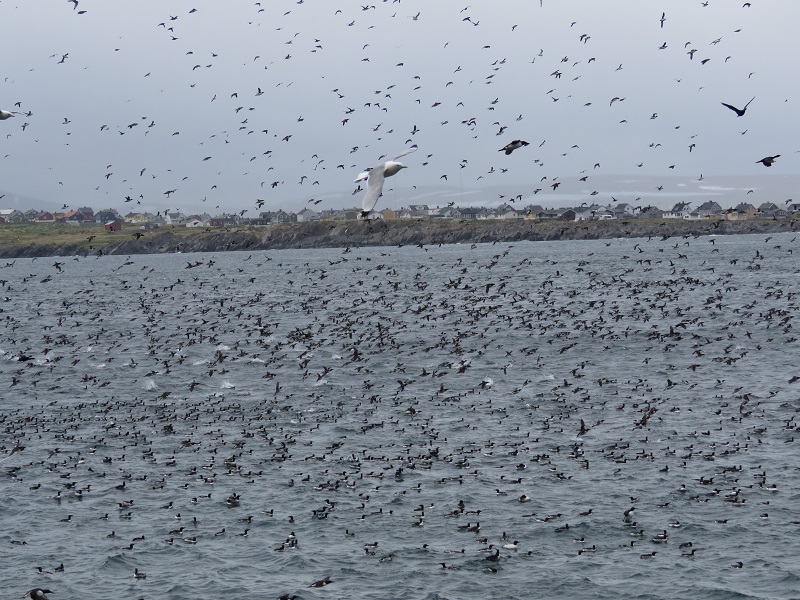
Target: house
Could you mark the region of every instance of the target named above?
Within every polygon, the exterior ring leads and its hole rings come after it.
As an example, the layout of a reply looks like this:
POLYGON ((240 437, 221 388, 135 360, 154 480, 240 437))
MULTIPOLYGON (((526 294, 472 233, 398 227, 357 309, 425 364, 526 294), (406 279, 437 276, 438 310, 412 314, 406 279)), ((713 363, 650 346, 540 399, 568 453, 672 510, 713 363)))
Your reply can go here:
POLYGON ((251 217, 253 218, 241 219, 239 223, 243 225, 254 226, 267 226, 271 223, 267 220, 262 219, 259 217, 251 217))
POLYGON ((157 223, 161 222, 160 218, 148 212, 139 213, 135 213, 131 212, 124 216, 124 221, 132 224, 157 223))
POLYGON ((620 219, 623 218, 632 217, 635 211, 635 207, 628 203, 621 202, 614 205, 612 209, 614 213, 616 218, 620 219))
POLYGON ((128 212, 124 217, 125 222, 132 223, 142 223, 148 220, 144 217, 144 213, 138 213, 128 212))
POLYGON ((430 216, 430 211, 427 205, 410 205, 410 206, 401 208, 397 213, 397 218, 420 218, 430 216))
POLYGON ((595 212, 595 220, 611 220, 616 219, 616 215, 614 214, 613 210, 606 208, 601 208, 595 212))
POLYGON ((65 213, 63 221, 70 224, 80 224, 94 221, 94 210, 88 207, 82 207, 65 213))
POLYGON ((575 214, 575 221, 592 220, 598 220, 598 213, 610 214, 613 219, 613 213, 608 212, 605 208, 595 204, 588 206, 582 206, 574 210, 575 214))
POLYGON ((645 206, 647 207, 642 207, 638 215, 639 218, 658 219, 665 218, 664 215, 666 211, 664 211, 653 206, 645 206))
POLYGON ((290 212, 288 213, 280 209, 274 213, 270 222, 273 223, 281 223, 296 222, 296 215, 290 212))
POLYGON ((320 220, 335 220, 337 215, 339 211, 335 209, 325 209, 318 212, 320 220))
POLYGON ((360 208, 348 208, 337 211, 333 216, 332 219, 337 221, 346 220, 354 220, 358 218, 362 211, 360 208))
POLYGON ((21 223, 25 222, 25 217, 24 213, 18 210, 14 209, 0 209, 0 217, 3 223, 21 223))
POLYGON ((456 209, 450 206, 446 206, 448 207, 439 208, 435 211, 433 217, 440 218, 455 218, 454 214, 456 209))
POLYGON ((489 212, 487 216, 491 218, 504 219, 522 219, 524 216, 524 211, 515 209, 515 208, 507 203, 504 203, 489 212))
POLYGON ((175 211, 171 212, 167 212, 164 220, 165 224, 172 225, 180 225, 184 223, 186 219, 185 215, 180 212, 175 211))
POLYGON ((37 214, 33 221, 36 223, 49 223, 51 224, 56 222, 56 218, 54 214, 48 211, 44 211, 37 214))
POLYGON ((185 219, 184 223, 185 227, 206 227, 210 226, 211 219, 210 215, 205 213, 201 215, 196 214, 190 215, 185 219))
POLYGON ((480 208, 463 208, 457 207, 453 212, 453 217, 459 219, 472 220, 480 218, 484 215, 484 209, 480 208))
POLYGON ((719 218, 723 212, 721 207, 716 201, 706 201, 699 206, 692 213, 693 217, 704 219, 711 218, 719 218))
POLYGON ((321 219, 318 213, 308 208, 304 208, 296 214, 296 222, 318 221, 321 219))
MULTIPOLYGON (((537 214, 537 218, 541 220, 562 220, 562 215, 564 212, 563 210, 553 209, 544 209, 537 214)), ((574 211, 572 211, 572 219, 574 219, 574 211)))
POLYGON ((214 217, 210 220, 210 226, 215 227, 229 227, 236 226, 240 224, 240 220, 238 215, 225 213, 214 217))
POLYGON ((524 218, 529 219, 538 219, 539 213, 543 212, 544 208, 539 205, 527 205, 523 210, 524 218))
POLYGON ((674 205, 671 209, 663 212, 663 218, 672 219, 687 219, 691 218, 690 202, 679 202, 674 205))
POLYGON ((112 221, 122 220, 118 212, 114 209, 106 209, 98 211, 94 215, 94 221, 97 223, 101 223, 106 224, 112 221))
POLYGON ((728 220, 734 220, 751 219, 756 216, 756 209, 752 204, 746 203, 741 203, 736 206, 726 211, 725 215, 728 220))
POLYGON ((407 208, 407 212, 406 216, 410 218, 415 218, 426 217, 430 215, 430 208, 426 205, 409 205, 407 208))
POLYGON ((761 217, 770 218, 783 217, 787 216, 788 212, 786 210, 779 207, 775 204, 771 202, 765 202, 760 205, 757 210, 757 216, 761 217))
POLYGON ((104 226, 105 231, 112 232, 120 231, 122 228, 122 222, 119 220, 115 220, 107 223, 104 226))

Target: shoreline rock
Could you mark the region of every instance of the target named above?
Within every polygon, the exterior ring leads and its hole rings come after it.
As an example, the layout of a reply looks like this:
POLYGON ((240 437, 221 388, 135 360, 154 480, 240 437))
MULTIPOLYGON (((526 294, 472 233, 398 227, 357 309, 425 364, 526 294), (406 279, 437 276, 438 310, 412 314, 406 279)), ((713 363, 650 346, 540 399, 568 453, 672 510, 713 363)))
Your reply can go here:
POLYGON ((322 248, 338 248, 366 246, 432 245, 462 243, 508 243, 518 241, 558 241, 650 237, 662 238, 707 235, 760 234, 800 231, 800 219, 788 219, 713 220, 640 219, 572 222, 519 220, 438 220, 428 219, 356 221, 327 221, 280 224, 242 229, 218 229, 193 232, 164 229, 148 232, 139 239, 130 239, 123 230, 107 243, 89 248, 84 244, 57 244, 45 240, 40 244, 11 245, 0 249, 0 258, 26 258, 50 256, 151 254, 322 248))

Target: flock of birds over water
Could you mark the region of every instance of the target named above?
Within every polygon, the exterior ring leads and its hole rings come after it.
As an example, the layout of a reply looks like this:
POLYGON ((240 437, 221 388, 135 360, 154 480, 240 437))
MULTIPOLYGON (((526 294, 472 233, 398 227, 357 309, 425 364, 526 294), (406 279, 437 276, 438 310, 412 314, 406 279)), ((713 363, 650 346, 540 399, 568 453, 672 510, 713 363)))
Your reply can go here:
MULTIPOLYGON (((0 267, 0 384, 8 387, 0 417, 0 467, 9 492, 2 506, 5 588, 35 600, 90 596, 87 571, 134 596, 159 593, 176 565, 208 587, 225 578, 211 558, 220 553, 247 567, 256 556, 280 572, 247 573, 253 588, 286 600, 367 584, 374 576, 410 591, 409 567, 426 585, 454 591, 463 580, 489 592, 504 575, 573 569, 611 559, 616 569, 658 580, 665 563, 701 579, 723 580, 729 591, 770 583, 771 572, 794 574, 792 535, 799 523, 784 487, 794 491, 795 366, 789 355, 795 338, 794 233, 782 233, 736 247, 715 236, 596 242, 576 260, 536 244, 322 251, 159 257, 81 257, 8 261, 0 267), (787 535, 788 551, 747 545, 761 532, 787 535), (345 552, 350 570, 336 566, 345 552)), ((363 218, 373 217, 388 179, 408 167, 408 187, 513 180, 515 189, 494 200, 515 204, 567 192, 594 201, 656 202, 663 185, 637 198, 616 198, 593 186, 595 175, 627 169, 699 180, 723 139, 736 164, 772 168, 789 162, 780 147, 749 155, 755 113, 776 103, 754 89, 759 80, 736 50, 756 1, 741 4, 743 26, 690 40, 673 37, 669 4, 652 4, 653 61, 679 55, 684 71, 668 83, 729 118, 730 131, 684 125, 667 98, 654 110, 644 110, 635 76, 608 97, 598 97, 598 82, 626 76, 632 61, 594 52, 599 37, 590 21, 545 22, 564 38, 555 48, 540 48, 529 29, 551 2, 528 2, 500 34, 481 37, 491 23, 510 15, 476 4, 454 8, 434 56, 395 51, 392 41, 414 39, 433 9, 395 0, 339 8, 299 1, 252 4, 239 46, 249 49, 255 29, 272 54, 256 49, 243 66, 235 48, 213 46, 196 22, 210 6, 167 11, 151 24, 160 58, 144 53, 131 73, 147 101, 54 114, 52 104, 25 91, 36 78, 77 79, 95 66, 83 47, 59 49, 41 66, 3 77, 0 121, 4 150, 0 164, 9 177, 39 151, 50 161, 36 178, 68 204, 120 205, 126 210, 227 211, 235 201, 242 215, 283 207, 290 197, 319 209, 336 189, 361 201, 363 218), (536 132, 542 119, 585 121, 621 133, 612 153, 591 127, 547 140, 536 132), (330 11, 328 27, 352 39, 295 29, 298 15, 312 8, 330 11), (714 97, 701 86, 683 90, 707 77, 738 82, 740 98, 714 97), (177 128, 152 100, 179 91, 186 113, 177 128), (359 74, 338 84, 336 74, 349 67, 359 74), (319 56, 324 69, 306 69, 319 56)), ((87 20, 110 7, 83 0, 64 1, 65 18, 87 20)), ((136 54, 137 32, 127 32, 106 49, 112 57, 136 54)), ((722 1, 696 2, 697 20, 711 19, 722 1)))
MULTIPOLYGON (((670 207, 688 182, 703 182, 705 172, 747 172, 755 163, 772 168, 787 150, 764 145, 767 130, 780 146, 788 142, 765 118, 789 101, 786 89, 756 93, 773 75, 770 62, 754 70, 748 54, 755 44, 747 25, 766 10, 781 11, 762 2, 736 4, 711 1, 687 2, 678 8, 657 3, 644 12, 640 7, 611 26, 563 3, 523 2, 507 9, 447 2, 431 7, 393 0, 335 8, 308 0, 251 3, 216 15, 216 8, 189 5, 142 7, 135 18, 111 19, 110 13, 127 10, 85 0, 64 0, 61 17, 93 47, 59 34, 41 46, 42 57, 29 69, 13 66, 0 87, 0 119, 5 140, 3 158, 7 191, 63 203, 63 210, 85 205, 140 211, 257 215, 262 210, 343 208, 361 202, 363 218, 372 216, 388 177, 411 166, 392 203, 566 204, 628 202, 633 205, 670 207), (66 86, 59 105, 30 91, 46 81, 58 85, 73 78, 84 86, 105 86, 103 106, 91 109, 66 86), (596 177, 622 173, 664 176, 650 189, 616 194, 596 177), (237 31, 236 45, 204 35, 214 18, 237 31), (24 184, 13 173, 26 173, 35 154, 41 169, 24 184), (652 43, 642 46, 629 35, 634 28, 646 31, 652 43), (115 35, 111 40, 91 34, 101 25, 115 35), (142 13, 153 16, 149 28, 137 29, 142 13), (464 189, 503 190, 458 197, 464 189), (323 30, 309 27, 311 17, 326 19, 323 30), (409 165, 396 159, 420 148, 409 165), (128 77, 118 87, 108 71, 128 77), (742 25, 727 29, 730 19, 740 19, 742 25), (725 168, 716 163, 724 147, 725 168), (716 121, 723 111, 731 120, 716 121), (551 124, 560 122, 557 138, 551 124)), ((755 185, 723 199, 729 203, 770 201, 755 185)), ((22 9, 8 0, 0 3, 5 19, 22 22, 22 9)))
POLYGON ((132 597, 148 597, 179 579, 209 589, 232 573, 215 561, 239 561, 248 591, 273 590, 279 599, 309 598, 309 589, 331 587, 337 595, 386 580, 404 597, 415 580, 443 591, 466 580, 478 588, 503 584, 483 577, 544 577, 595 566, 659 579, 666 572, 645 563, 690 571, 692 582, 725 581, 729 591, 768 582, 793 570, 797 516, 794 510, 797 370, 791 350, 796 344, 796 233, 769 236, 683 237, 563 243, 558 259, 545 243, 120 257, 116 256, 18 260, 0 265, 3 304, 0 380, 7 389, 0 417, 0 461, 7 496, 1 509, 6 588, 28 582, 30 599, 92 596, 80 583, 98 579, 132 597), (764 535, 782 543, 759 544, 764 535))

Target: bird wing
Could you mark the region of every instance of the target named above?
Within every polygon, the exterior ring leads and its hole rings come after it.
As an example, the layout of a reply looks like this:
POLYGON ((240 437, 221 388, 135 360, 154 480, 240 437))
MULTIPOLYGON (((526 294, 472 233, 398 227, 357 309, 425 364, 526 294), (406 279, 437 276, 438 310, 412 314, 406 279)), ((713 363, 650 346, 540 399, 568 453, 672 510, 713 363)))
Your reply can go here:
POLYGON ((418 148, 416 144, 396 155, 391 157, 389 160, 392 161, 396 160, 399 158, 416 151, 418 148))
POLYGON ((362 210, 366 212, 371 212, 374 208, 382 192, 384 181, 384 176, 385 166, 382 164, 370 169, 367 182, 368 188, 362 202, 362 210))
POLYGON ((735 112, 739 113, 740 111, 739 109, 729 104, 723 102, 722 105, 734 111, 735 112))
MULTIPOLYGON (((394 161, 399 158, 416 151, 418 149, 417 145, 413 145, 404 151, 389 158, 386 162, 394 161)), ((364 171, 358 174, 357 178, 353 181, 357 183, 364 180, 367 180, 370 174, 371 170, 367 170, 369 171, 364 171)))

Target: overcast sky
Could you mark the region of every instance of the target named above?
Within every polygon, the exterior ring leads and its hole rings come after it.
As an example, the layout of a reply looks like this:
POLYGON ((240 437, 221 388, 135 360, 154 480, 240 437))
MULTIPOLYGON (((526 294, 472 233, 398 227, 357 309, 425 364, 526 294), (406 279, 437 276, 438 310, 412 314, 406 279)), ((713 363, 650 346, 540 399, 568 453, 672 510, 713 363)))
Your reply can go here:
POLYGON ((708 0, 538 0, 434 0, 372 0, 368 3, 324 0, 280 0, 208 2, 78 0, 0 0, 1 48, 0 109, 21 113, 0 123, 0 205, 31 197, 41 207, 84 206, 130 210, 175 210, 212 213, 268 210, 360 206, 363 192, 353 193, 358 172, 416 143, 420 150, 401 159, 410 167, 388 180, 376 210, 416 203, 495 204, 522 195, 516 206, 532 202, 552 206, 619 200, 667 207, 677 200, 717 199, 722 204, 787 200, 800 177, 797 61, 800 42, 795 30, 800 12, 798 0, 708 0), (530 143, 509 156, 497 151, 516 138, 530 143), (769 169, 755 161, 776 153, 781 155, 769 169), (720 102, 741 108, 755 96, 742 118, 720 102))

